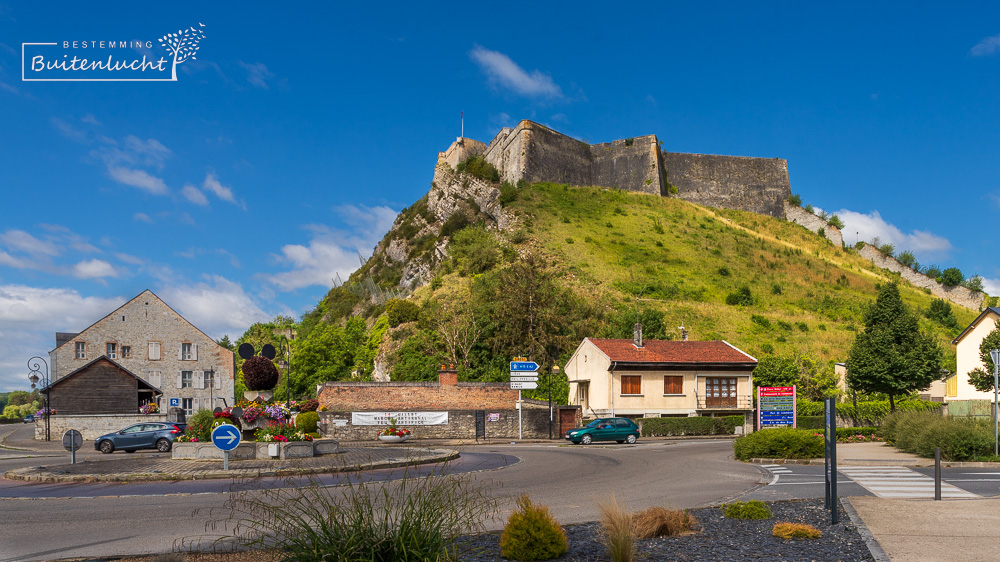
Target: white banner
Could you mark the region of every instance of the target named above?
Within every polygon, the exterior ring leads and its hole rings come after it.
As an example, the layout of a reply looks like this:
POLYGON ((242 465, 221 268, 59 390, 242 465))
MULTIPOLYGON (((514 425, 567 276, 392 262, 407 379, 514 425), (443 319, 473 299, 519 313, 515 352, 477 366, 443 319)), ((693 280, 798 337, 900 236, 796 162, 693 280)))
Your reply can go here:
POLYGON ((448 412, 352 412, 352 425, 390 425, 390 419, 395 419, 398 426, 440 425, 444 425, 448 424, 448 412))

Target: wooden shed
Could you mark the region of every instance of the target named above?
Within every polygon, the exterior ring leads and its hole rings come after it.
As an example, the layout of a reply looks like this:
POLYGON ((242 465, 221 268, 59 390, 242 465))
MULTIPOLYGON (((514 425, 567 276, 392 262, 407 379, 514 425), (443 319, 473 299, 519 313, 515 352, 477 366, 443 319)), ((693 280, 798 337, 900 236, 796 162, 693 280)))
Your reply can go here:
POLYGON ((59 379, 40 391, 49 394, 49 405, 60 415, 120 414, 136 414, 141 405, 155 401, 162 392, 112 360, 102 356, 59 379))

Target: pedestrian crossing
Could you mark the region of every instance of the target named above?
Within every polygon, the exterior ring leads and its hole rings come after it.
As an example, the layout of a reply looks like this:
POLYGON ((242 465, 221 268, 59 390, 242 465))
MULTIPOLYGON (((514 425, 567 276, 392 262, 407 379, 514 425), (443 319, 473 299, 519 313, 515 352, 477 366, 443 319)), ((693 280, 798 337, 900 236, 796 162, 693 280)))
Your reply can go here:
MULTIPOLYGON (((934 498, 934 479, 905 467, 882 467, 852 466, 838 468, 839 472, 849 477, 855 482, 876 496, 886 498, 934 498)), ((942 482, 941 487, 942 498, 979 498, 980 496, 946 483, 942 482)))
POLYGON ((766 469, 774 474, 791 474, 793 471, 784 465, 770 464, 761 465, 761 467, 766 469))

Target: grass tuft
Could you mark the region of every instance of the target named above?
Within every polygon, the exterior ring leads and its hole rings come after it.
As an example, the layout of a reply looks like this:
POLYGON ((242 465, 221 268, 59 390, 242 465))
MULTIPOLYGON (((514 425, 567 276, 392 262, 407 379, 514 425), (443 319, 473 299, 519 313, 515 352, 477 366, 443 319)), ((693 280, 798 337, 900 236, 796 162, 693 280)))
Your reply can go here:
POLYGON ((613 562, 631 562, 636 556, 636 545, 635 540, 636 534, 635 521, 628 513, 624 503, 612 495, 597 504, 601 514, 601 521, 603 529, 602 538, 607 548, 609 555, 613 562))
POLYGON ((797 523, 785 522, 779 522, 774 525, 772 533, 775 537, 786 539, 816 539, 821 537, 821 531, 810 525, 797 523))
POLYGON ((651 507, 632 515, 637 537, 644 539, 669 536, 675 536, 690 533, 698 528, 698 520, 687 510, 670 510, 660 507, 651 507))

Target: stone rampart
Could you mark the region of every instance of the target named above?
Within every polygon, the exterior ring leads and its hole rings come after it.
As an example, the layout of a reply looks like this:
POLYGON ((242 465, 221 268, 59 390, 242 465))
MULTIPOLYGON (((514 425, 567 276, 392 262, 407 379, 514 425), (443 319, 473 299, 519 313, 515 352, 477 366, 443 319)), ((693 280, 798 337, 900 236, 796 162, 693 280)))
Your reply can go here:
POLYGON ((665 195, 663 170, 659 155, 658 140, 654 134, 632 139, 617 140, 611 143, 603 143, 591 146, 592 162, 591 184, 659 195, 665 195))
POLYGON ((859 251, 860 255, 872 261, 874 265, 900 274, 903 279, 916 286, 930 290, 932 295, 973 310, 980 310, 985 296, 983 292, 974 292, 962 286, 948 287, 902 264, 893 257, 883 255, 878 249, 866 243, 859 251))
POLYGON ((438 161, 448 163, 452 168, 456 168, 458 164, 465 160, 472 155, 483 153, 486 149, 486 144, 480 141, 461 137, 458 137, 454 143, 444 152, 439 152, 438 161))
POLYGON ((744 210, 776 217, 784 217, 783 203, 791 194, 790 184, 786 161, 778 158, 758 158, 731 156, 662 152, 662 159, 668 181, 678 189, 678 197, 705 206, 744 210))
POLYGON ((843 239, 841 231, 836 227, 828 223, 820 217, 807 211, 801 207, 788 203, 786 200, 783 205, 785 217, 788 221, 798 224, 814 232, 818 233, 820 229, 824 229, 824 236, 838 247, 843 247, 843 239))

